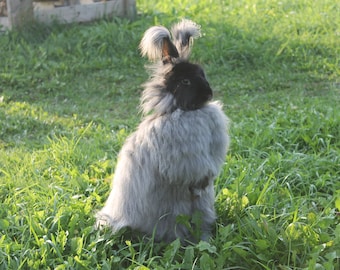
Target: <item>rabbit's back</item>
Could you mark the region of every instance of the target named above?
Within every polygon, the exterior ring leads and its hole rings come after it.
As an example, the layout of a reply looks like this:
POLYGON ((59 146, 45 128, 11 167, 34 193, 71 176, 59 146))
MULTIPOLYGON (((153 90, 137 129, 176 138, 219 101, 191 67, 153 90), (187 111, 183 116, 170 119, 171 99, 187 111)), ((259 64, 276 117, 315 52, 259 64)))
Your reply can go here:
POLYGON ((205 176, 216 177, 224 161, 229 142, 229 137, 225 135, 228 127, 228 120, 222 110, 220 104, 216 102, 211 102, 199 110, 189 111, 177 110, 171 114, 167 114, 156 118, 151 117, 142 122, 137 132, 136 145, 144 144, 146 139, 149 153, 154 165, 158 166, 157 169, 165 180, 170 183, 175 183, 183 185, 188 184, 192 184, 205 176))

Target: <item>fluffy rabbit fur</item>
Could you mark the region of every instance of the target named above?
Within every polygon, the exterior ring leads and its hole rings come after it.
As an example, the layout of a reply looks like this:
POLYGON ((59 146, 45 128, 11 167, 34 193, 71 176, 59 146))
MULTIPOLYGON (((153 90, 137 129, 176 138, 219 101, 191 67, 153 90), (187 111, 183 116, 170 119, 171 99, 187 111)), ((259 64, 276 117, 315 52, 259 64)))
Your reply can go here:
POLYGON ((120 152, 110 194, 105 205, 97 214, 97 227, 109 226, 115 232, 124 227, 129 227, 149 235, 154 235, 157 241, 171 241, 177 238, 182 240, 199 241, 193 236, 192 229, 201 233, 199 239, 208 239, 215 218, 214 203, 214 182, 223 164, 229 143, 228 130, 228 119, 222 111, 222 105, 218 102, 211 102, 212 91, 201 67, 188 61, 193 39, 200 36, 200 27, 192 21, 183 20, 171 28, 171 35, 167 28, 159 26, 152 27, 146 31, 140 45, 142 55, 148 57, 150 61, 155 62, 151 67, 152 75, 149 81, 145 84, 141 100, 141 107, 144 117, 136 131, 129 136, 120 152), (200 225, 193 224, 191 229, 178 222, 178 216, 192 217, 197 214, 201 217, 200 225))

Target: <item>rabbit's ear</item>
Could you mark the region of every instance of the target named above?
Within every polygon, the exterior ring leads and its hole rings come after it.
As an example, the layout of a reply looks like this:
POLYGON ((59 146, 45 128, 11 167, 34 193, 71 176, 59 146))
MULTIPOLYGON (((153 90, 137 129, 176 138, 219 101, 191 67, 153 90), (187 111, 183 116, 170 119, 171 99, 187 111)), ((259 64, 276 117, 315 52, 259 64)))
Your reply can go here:
POLYGON ((183 20, 173 26, 171 30, 174 42, 178 50, 180 57, 186 59, 188 58, 191 50, 191 47, 193 43, 193 39, 201 36, 200 27, 199 25, 192 21, 191 20, 183 19, 183 20))
POLYGON ((147 56, 150 61, 156 61, 162 59, 164 63, 170 62, 172 57, 178 57, 178 53, 176 48, 170 39, 170 32, 165 27, 159 26, 155 26, 150 28, 145 32, 140 44, 140 49, 143 56, 147 56))
POLYGON ((179 56, 178 52, 175 46, 168 37, 163 39, 162 50, 162 60, 164 64, 168 63, 172 63, 172 58, 178 58, 179 56))

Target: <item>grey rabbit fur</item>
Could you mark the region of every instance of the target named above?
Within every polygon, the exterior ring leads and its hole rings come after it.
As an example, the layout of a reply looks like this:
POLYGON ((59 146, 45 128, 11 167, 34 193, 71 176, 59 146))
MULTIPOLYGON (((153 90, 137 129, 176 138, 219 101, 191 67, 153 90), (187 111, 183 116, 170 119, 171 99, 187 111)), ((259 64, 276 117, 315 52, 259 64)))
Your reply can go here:
POLYGON ((164 241, 169 242, 179 238, 183 241, 196 242, 201 239, 207 240, 216 217, 214 206, 215 197, 214 190, 214 180, 218 175, 224 162, 229 143, 228 128, 228 119, 223 112, 221 103, 211 101, 212 91, 201 67, 188 61, 194 38, 200 37, 200 27, 192 21, 184 19, 171 28, 171 33, 163 26, 153 26, 145 32, 140 45, 142 55, 148 57, 151 62, 151 77, 145 85, 141 100, 141 107, 144 117, 137 130, 128 137, 120 152, 112 184, 112 190, 104 206, 96 215, 96 228, 109 226, 115 233, 125 226, 150 236, 154 235, 156 241, 164 241), (177 220, 182 216, 191 218, 195 215, 201 218, 199 225, 193 223, 191 228, 177 220))

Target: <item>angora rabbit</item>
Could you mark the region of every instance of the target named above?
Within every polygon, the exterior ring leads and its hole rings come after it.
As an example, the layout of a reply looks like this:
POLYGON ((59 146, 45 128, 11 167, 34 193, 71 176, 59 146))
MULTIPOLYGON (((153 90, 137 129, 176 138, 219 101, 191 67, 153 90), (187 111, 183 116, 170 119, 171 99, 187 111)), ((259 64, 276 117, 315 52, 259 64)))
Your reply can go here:
POLYGON ((135 132, 130 135, 120 151, 111 192, 105 205, 97 214, 97 227, 108 226, 115 232, 124 227, 129 227, 150 236, 154 235, 156 241, 171 241, 178 238, 195 242, 201 239, 206 240, 210 237, 211 226, 215 221, 214 198, 214 180, 219 173, 224 161, 229 143, 229 138, 227 133, 228 119, 222 111, 222 105, 218 102, 211 102, 212 92, 203 70, 200 66, 188 62, 193 38, 200 36, 200 26, 189 20, 183 20, 171 28, 171 33, 162 26, 151 27, 145 33, 140 45, 141 53, 153 62, 151 79, 145 84, 141 100, 141 107, 145 117, 135 132), (199 222, 192 221, 200 217, 199 222), (188 218, 183 223, 183 217, 188 218), (182 218, 182 222, 177 222, 182 218))

